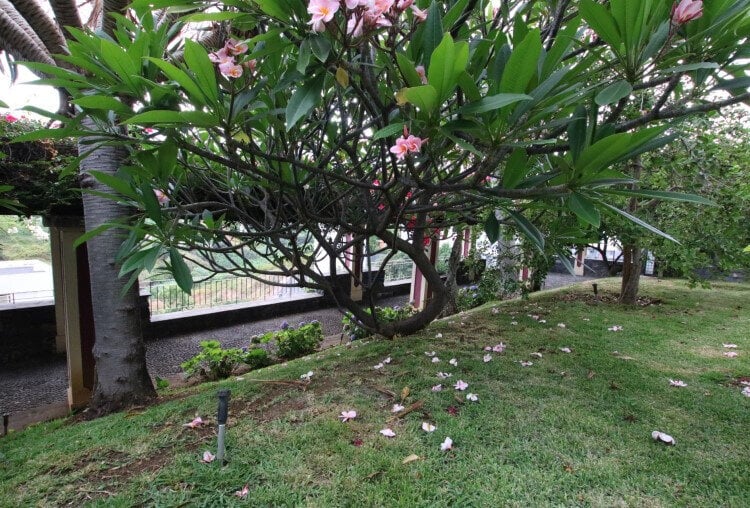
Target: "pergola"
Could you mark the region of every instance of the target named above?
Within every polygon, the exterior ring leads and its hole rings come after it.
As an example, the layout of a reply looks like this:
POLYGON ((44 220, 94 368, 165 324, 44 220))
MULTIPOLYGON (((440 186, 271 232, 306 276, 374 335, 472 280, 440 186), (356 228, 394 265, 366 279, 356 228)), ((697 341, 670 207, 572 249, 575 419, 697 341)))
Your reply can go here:
MULTIPOLYGON (((74 246, 75 240, 84 233, 83 211, 77 175, 73 174, 67 175, 62 171, 65 161, 79 155, 75 141, 52 142, 48 140, 11 143, 10 138, 0 138, 0 152, 5 156, 0 158, 0 183, 14 187, 9 196, 20 204, 24 214, 42 216, 50 232, 56 326, 55 344, 58 353, 66 352, 68 371, 68 404, 70 408, 78 408, 88 404, 94 385, 94 362, 92 351, 95 336, 94 331, 86 245, 74 246)), ((13 211, 0 209, 0 214, 15 215, 13 211)))

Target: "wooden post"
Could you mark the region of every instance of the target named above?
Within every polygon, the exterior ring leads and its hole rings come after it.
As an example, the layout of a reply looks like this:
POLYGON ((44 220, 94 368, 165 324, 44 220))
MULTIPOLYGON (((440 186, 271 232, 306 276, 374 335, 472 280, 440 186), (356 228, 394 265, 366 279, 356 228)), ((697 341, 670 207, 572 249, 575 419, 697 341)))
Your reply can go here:
MULTIPOLYGON (((414 263, 413 267, 410 294, 410 300, 416 309, 423 309, 432 296, 432 291, 424 276, 414 263)), ((438 237, 433 237, 425 248, 428 253, 429 259, 433 266, 437 264, 439 241, 438 237)))
POLYGON ((53 281, 53 287, 55 311, 56 332, 55 343, 57 353, 62 353, 66 352, 65 318, 63 292, 63 269, 61 237, 61 231, 58 226, 45 224, 49 226, 51 254, 53 281))

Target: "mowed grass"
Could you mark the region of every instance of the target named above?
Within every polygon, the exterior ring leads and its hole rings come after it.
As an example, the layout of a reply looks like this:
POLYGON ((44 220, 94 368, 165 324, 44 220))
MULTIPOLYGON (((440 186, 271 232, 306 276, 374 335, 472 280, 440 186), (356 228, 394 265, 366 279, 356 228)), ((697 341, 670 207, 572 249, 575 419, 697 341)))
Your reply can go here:
POLYGON ((227 381, 167 392, 164 403, 88 422, 54 421, 0 439, 0 506, 62 505, 255 506, 747 506, 750 501, 750 398, 742 396, 740 380, 750 380, 750 285, 720 285, 710 289, 690 289, 681 281, 643 281, 641 295, 659 304, 629 308, 610 302, 618 281, 599 282, 601 301, 593 300, 590 284, 535 295, 528 301, 500 302, 437 322, 419 335, 339 347, 227 381), (224 467, 199 462, 203 450, 216 450, 216 390, 230 387, 232 394, 227 442, 229 463, 224 467), (421 402, 422 407, 392 422, 391 406, 398 401, 407 406, 421 402), (483 347, 503 341, 508 348, 485 364, 483 347), (309 369, 315 372, 307 389, 268 380, 297 381, 309 369), (675 437, 677 446, 665 446, 650 439, 655 429, 675 437), (182 425, 198 414, 212 423, 207 429, 188 429, 182 425), (356 420, 342 424, 337 415, 352 408, 358 412, 356 420), (723 343, 737 343, 738 357, 726 358, 723 343), (442 452, 439 445, 449 435, 455 443, 452 451, 442 452), (247 483, 250 492, 244 501, 233 495, 247 483), (464 393, 452 389, 459 378, 470 385, 464 393), (669 378, 685 380, 687 388, 669 387, 669 378), (437 425, 433 434, 420 429, 424 421, 437 425), (392 361, 379 371, 372 367, 390 355, 392 361), (433 364, 424 352, 434 350, 441 362, 433 364), (387 426, 397 433, 389 439, 378 433, 387 426), (436 378, 437 371, 453 373, 448 381, 436 378), (479 402, 467 402, 467 392, 478 394, 479 402), (420 458, 404 464, 405 457, 414 454, 420 458), (533 366, 521 367, 520 360, 532 360, 533 366), (430 391, 439 382, 443 392, 430 391), (623 331, 607 331, 618 324, 623 331))

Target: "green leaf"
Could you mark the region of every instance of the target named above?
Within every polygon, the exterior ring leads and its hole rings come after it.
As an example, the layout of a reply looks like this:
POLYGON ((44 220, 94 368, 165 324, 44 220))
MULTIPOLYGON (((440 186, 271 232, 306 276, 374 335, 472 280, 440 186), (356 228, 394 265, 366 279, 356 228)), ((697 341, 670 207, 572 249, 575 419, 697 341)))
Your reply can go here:
POLYGON ((586 22, 596 33, 600 38, 606 42, 616 51, 622 43, 621 36, 618 28, 613 17, 605 7, 592 0, 582 0, 579 6, 579 10, 583 18, 586 22))
POLYGON ((507 93, 502 93, 484 98, 479 101, 467 104, 458 111, 463 114, 479 114, 496 110, 519 101, 526 100, 532 100, 531 96, 523 94, 507 93))
POLYGON ((115 223, 109 223, 109 222, 100 225, 92 230, 87 231, 83 234, 75 239, 72 247, 76 248, 88 241, 94 237, 108 230, 116 227, 120 227, 120 225, 115 223))
POLYGON ((499 223, 493 210, 488 216, 484 224, 484 229, 489 241, 494 244, 499 239, 500 233, 499 223))
POLYGON ((330 53, 331 48, 331 44, 325 37, 318 35, 314 35, 309 38, 310 43, 310 47, 312 52, 320 62, 324 63, 327 59, 330 53))
POLYGON ((115 72, 133 95, 138 95, 141 90, 134 77, 140 75, 140 68, 134 62, 130 55, 122 48, 114 43, 104 39, 100 39, 101 48, 100 53, 101 57, 105 62, 109 68, 115 72))
POLYGON ((85 109, 93 109, 111 111, 119 113, 132 114, 132 110, 126 105, 114 98, 114 97, 102 95, 87 95, 74 100, 71 102, 85 109))
POLYGON ((442 103, 451 95, 457 84, 457 78, 465 69, 467 64, 469 51, 468 44, 464 43, 454 43, 451 35, 446 33, 438 46, 433 52, 427 74, 429 85, 433 86, 437 92, 438 98, 438 102, 442 103))
POLYGON ((644 221, 616 207, 603 202, 601 204, 616 213, 630 220, 636 224, 664 238, 679 244, 681 243, 670 235, 647 223, 644 221))
POLYGON ((631 93, 633 89, 631 84, 625 80, 621 80, 608 86, 596 95, 595 101, 599 106, 603 106, 617 102, 631 93))
POLYGON ((435 49, 441 41, 443 37, 443 28, 440 8, 437 2, 433 1, 428 10, 428 16, 424 23, 424 31, 422 43, 424 67, 429 68, 431 58, 435 49))
POLYGON ((199 105, 205 105, 207 101, 206 96, 199 85, 186 73, 172 64, 164 60, 156 58, 150 57, 147 59, 161 69, 164 74, 170 79, 174 81, 183 88, 189 97, 199 105))
POLYGON ((114 175, 94 170, 90 170, 89 172, 96 180, 109 187, 119 194, 133 200, 138 200, 138 195, 128 182, 114 175))
POLYGON ((199 127, 212 127, 218 125, 219 121, 215 116, 209 113, 198 111, 153 110, 138 114, 124 121, 123 124, 186 124, 199 127))
POLYGON ((543 234, 525 217, 521 214, 511 210, 506 211, 514 221, 522 233, 530 240, 532 244, 540 253, 544 253, 544 248, 545 242, 543 234))
POLYGON ((154 190, 148 182, 143 182, 140 187, 141 193, 140 199, 144 206, 146 214, 155 224, 160 225, 163 223, 161 212, 161 207, 155 195, 154 190))
POLYGON ((292 13, 287 7, 287 2, 284 0, 253 0, 263 12, 271 16, 286 22, 291 17, 292 13))
POLYGON ((573 212, 582 220, 598 228, 600 225, 601 219, 600 214, 593 202, 580 194, 573 192, 568 199, 568 207, 573 212))
POLYGON ((218 99, 218 90, 215 71, 213 63, 209 59, 207 51, 199 44, 187 38, 185 42, 184 58, 187 65, 194 75, 203 93, 210 103, 215 103, 218 99))
POLYGON ((403 132, 403 128, 404 124, 402 122, 400 123, 391 124, 375 132, 372 139, 377 140, 387 137, 395 135, 403 132))
POLYGON ((246 15, 245 13, 239 12, 234 12, 224 11, 222 12, 217 12, 207 13, 203 12, 191 14, 181 17, 180 20, 187 23, 190 22, 212 22, 229 21, 246 15))
POLYGON ((717 69, 720 67, 717 63, 711 62, 698 62, 700 63, 695 63, 680 65, 669 68, 659 71, 664 74, 669 74, 687 72, 695 70, 706 69, 717 69))
POLYGON ((415 105, 423 112, 430 113, 438 107, 438 97, 437 92, 433 86, 429 85, 420 86, 407 88, 403 90, 404 96, 407 101, 415 105))
POLYGON ((514 189, 524 178, 528 171, 528 158, 525 150, 519 148, 513 151, 513 152, 508 159, 503 174, 503 178, 502 182, 503 188, 510 189, 514 189))
POLYGON ((180 254, 174 247, 170 247, 169 251, 171 268, 172 268, 172 274, 178 286, 186 293, 190 294, 193 283, 192 277, 190 270, 180 254))
POLYGON ((289 130, 319 102, 324 83, 324 76, 321 75, 308 81, 295 91, 288 103, 286 109, 286 129, 289 130))
POLYGON ((585 106, 581 105, 578 105, 571 121, 567 128, 571 154, 574 165, 578 160, 586 145, 587 139, 587 119, 588 115, 585 106))
POLYGON ((538 61, 542 50, 540 31, 536 29, 529 32, 520 44, 514 48, 509 59, 504 68, 502 75, 500 86, 500 91, 507 93, 523 93, 536 73, 538 61))
POLYGON ((4 101, 0 100, 0 107, 9 109, 9 106, 4 101))
POLYGON ((715 202, 705 197, 694 194, 683 193, 667 191, 662 191, 643 189, 600 189, 599 191, 604 193, 627 196, 642 197, 646 197, 656 199, 682 202, 686 202, 703 205, 714 206, 719 206, 715 202))
POLYGON ((304 75, 309 64, 310 59, 312 52, 310 45, 309 39, 304 39, 300 45, 299 50, 296 67, 297 72, 304 75))
POLYGON ((396 56, 398 66, 406 81, 409 86, 420 86, 422 83, 420 78, 416 71, 416 68, 413 62, 403 53, 397 53, 396 56))

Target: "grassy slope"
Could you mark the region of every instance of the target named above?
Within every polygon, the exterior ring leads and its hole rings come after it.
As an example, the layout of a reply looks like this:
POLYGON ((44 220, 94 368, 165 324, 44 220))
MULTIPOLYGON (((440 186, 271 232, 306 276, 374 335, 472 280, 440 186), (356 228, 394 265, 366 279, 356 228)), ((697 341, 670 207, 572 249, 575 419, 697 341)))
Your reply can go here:
MULTIPOLYGON (((244 380, 205 385, 172 394, 174 400, 143 410, 73 425, 60 421, 39 425, 0 440, 0 506, 87 502, 127 506, 137 503, 168 505, 190 504, 219 506, 240 503, 232 494, 247 482, 250 488, 247 505, 477 506, 530 505, 745 506, 750 496, 750 402, 731 381, 750 374, 750 288, 746 285, 690 290, 680 282, 644 282, 642 295, 663 299, 660 305, 629 309, 606 303, 593 305, 565 296, 574 290, 540 294, 528 302, 505 302, 496 316, 487 307, 435 323, 419 336, 329 350, 321 354, 247 375, 244 380), (181 426, 195 415, 214 416, 218 386, 233 389, 228 442, 231 463, 224 469, 198 462, 202 450, 216 447, 214 428, 190 430, 181 426), (480 403, 468 403, 451 388, 439 393, 430 392, 438 370, 453 372, 449 385, 461 378, 480 396, 480 403), (411 393, 404 405, 424 400, 423 408, 388 426, 393 401, 383 390, 399 393, 407 385, 411 393), (306 392, 291 386, 254 382, 250 379, 296 379, 310 368, 316 372, 306 392), (665 447, 650 440, 651 431, 659 429, 676 437, 677 447, 665 447), (482 346, 507 342, 507 351, 484 364, 482 346), (722 341, 739 344, 739 357, 731 359, 723 356, 722 341), (350 423, 340 423, 338 413, 355 408, 360 416, 350 423), (445 436, 453 437, 456 449, 445 454, 438 449, 445 436), (519 366, 533 350, 545 354, 530 367, 519 366), (422 421, 435 422, 438 430, 430 435, 419 429, 422 421), (381 373, 371 367, 390 354, 393 360, 381 373), (435 349, 442 362, 434 366, 422 352, 435 349), (669 388, 669 377, 687 381, 688 388, 669 388), (398 435, 390 440, 377 433, 390 425, 398 435), (402 459, 414 453, 422 459, 403 465, 402 459), (451 404, 460 410, 454 417, 445 410, 451 404), (526 314, 539 314, 546 324, 536 322, 526 314), (611 325, 623 325, 622 332, 606 331, 611 325), (563 346, 573 348, 571 355, 557 351, 563 346), (458 368, 447 364, 451 357, 458 358, 458 368)), ((599 284, 612 292, 615 281, 599 284)))

